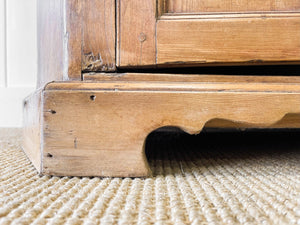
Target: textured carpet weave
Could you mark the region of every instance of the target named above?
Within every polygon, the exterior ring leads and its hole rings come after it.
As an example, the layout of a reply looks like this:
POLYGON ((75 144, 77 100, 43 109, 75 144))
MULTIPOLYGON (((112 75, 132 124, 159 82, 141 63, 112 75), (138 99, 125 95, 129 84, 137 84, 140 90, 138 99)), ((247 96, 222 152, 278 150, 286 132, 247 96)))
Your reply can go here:
POLYGON ((2 129, 0 133, 0 224, 281 224, 300 224, 300 133, 295 132, 273 133, 204 133, 198 136, 190 136, 183 134, 153 134, 149 137, 146 145, 149 162, 154 176, 146 179, 94 178, 60 177, 38 176, 30 162, 22 151, 20 130, 2 129))

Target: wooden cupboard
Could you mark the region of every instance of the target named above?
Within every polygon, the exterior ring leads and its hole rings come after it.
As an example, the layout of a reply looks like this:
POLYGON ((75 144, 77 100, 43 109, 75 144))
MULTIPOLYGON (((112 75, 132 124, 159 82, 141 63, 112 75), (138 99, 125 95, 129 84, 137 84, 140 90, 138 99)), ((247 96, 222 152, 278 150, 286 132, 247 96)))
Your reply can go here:
POLYGON ((155 1, 151 0, 143 1, 122 0, 118 2, 117 32, 117 66, 122 67, 156 65, 161 67, 186 65, 251 64, 266 64, 299 62, 300 54, 300 10, 300 1, 278 0, 263 1, 229 0, 208 1, 180 0, 176 1, 168 0, 155 1))
POLYGON ((220 1, 170 0, 38 0, 38 21, 39 73, 37 91, 24 101, 24 150, 40 173, 49 175, 108 176, 147 176, 151 174, 143 148, 148 134, 159 127, 175 126, 191 134, 199 133, 203 127, 234 128, 300 128, 300 76, 267 76, 186 74, 184 68, 213 66, 300 65, 300 2, 288 0, 226 0, 220 1), (176 74, 176 68, 180 69, 181 74, 176 74))

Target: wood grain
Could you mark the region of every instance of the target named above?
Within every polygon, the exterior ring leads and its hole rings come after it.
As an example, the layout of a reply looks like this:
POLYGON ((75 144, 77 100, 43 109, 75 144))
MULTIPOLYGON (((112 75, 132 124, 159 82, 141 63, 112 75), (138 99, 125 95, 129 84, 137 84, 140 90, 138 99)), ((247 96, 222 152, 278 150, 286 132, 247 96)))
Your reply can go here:
POLYGON ((64 48, 64 24, 63 26, 64 20, 63 21, 64 13, 64 4, 63 0, 38 0, 37 3, 37 32, 38 38, 37 36, 38 44, 37 42, 38 54, 38 73, 37 86, 41 87, 45 84, 50 81, 57 80, 64 80, 64 65, 65 61, 64 48))
POLYGON ((122 67, 145 65, 155 65, 156 61, 155 56, 156 52, 155 45, 155 27, 156 17, 155 19, 156 11, 156 0, 146 0, 142 1, 138 0, 118 0, 118 38, 117 55, 118 53, 117 62, 117 66, 122 67))
POLYGON ((263 0, 265 1, 257 0, 214 0, 216 1, 204 0, 201 1, 197 0, 164 0, 166 7, 165 12, 174 13, 189 13, 212 12, 246 12, 269 11, 300 11, 300 1, 296 0, 263 0))
POLYGON ((41 172, 41 159, 42 159, 41 155, 42 141, 41 143, 42 137, 42 109, 41 111, 42 103, 42 95, 43 89, 39 89, 24 100, 23 115, 24 120, 23 127, 23 144, 22 146, 24 151, 38 172, 41 172))
POLYGON ((137 75, 131 74, 133 81, 128 80, 88 82, 56 82, 48 84, 43 92, 44 99, 42 103, 43 124, 42 151, 43 164, 42 173, 50 175, 85 176, 117 176, 121 177, 134 176, 149 176, 150 172, 143 148, 146 138, 153 130, 167 126, 174 126, 192 134, 199 133, 204 126, 214 127, 218 124, 224 127, 251 127, 259 128, 282 127, 290 126, 300 128, 300 83, 298 77, 290 77, 288 82, 282 77, 265 77, 239 78, 231 82, 227 77, 215 76, 207 83, 208 77, 200 78, 192 77, 190 81, 181 81, 183 75, 168 81, 153 81, 138 81, 137 75), (195 82, 198 78, 201 82, 195 82))
POLYGON ((168 18, 157 21, 157 64, 185 64, 234 63, 238 64, 241 63, 258 64, 276 62, 295 62, 299 63, 300 59, 300 25, 300 14, 265 14, 264 16, 256 15, 249 17, 249 15, 239 15, 240 18, 233 18, 229 15, 225 16, 221 19, 208 17, 206 20, 203 15, 200 19, 190 19, 186 18, 182 19, 179 17, 172 19, 168 18))
POLYGON ((221 129, 225 128, 234 129, 238 129, 257 128, 268 128, 272 129, 277 128, 299 128, 300 124, 300 114, 296 114, 290 113, 291 114, 286 114, 282 119, 268 127, 269 126, 260 127, 256 125, 251 124, 241 123, 231 121, 222 119, 213 119, 209 121, 205 124, 205 127, 210 128, 216 128, 221 129))
POLYGON ((83 29, 82 56, 82 64, 81 62, 82 71, 114 71, 116 68, 115 45, 115 25, 115 0, 85 0, 83 7, 83 19, 82 23, 83 29))
POLYGON ((68 0, 66 3, 66 24, 68 43, 67 42, 68 56, 68 69, 69 79, 76 79, 81 76, 81 71, 114 71, 116 62, 115 55, 115 0, 68 0))
POLYGON ((81 10, 81 1, 75 0, 42 0, 37 1, 38 7, 37 5, 38 17, 37 15, 38 26, 37 30, 38 36, 38 87, 42 87, 47 83, 52 81, 67 80, 81 80, 81 47, 82 43, 81 10))
POLYGON ((84 89, 91 90, 96 89, 100 86, 104 89, 108 91, 142 91, 175 92, 205 91, 210 92, 266 92, 264 91, 273 92, 287 93, 292 92, 300 92, 300 86, 294 84, 290 85, 286 82, 284 86, 282 83, 266 83, 262 85, 259 83, 252 82, 250 83, 238 83, 206 82, 193 82, 189 83, 189 82, 184 83, 180 82, 127 82, 117 81, 115 82, 89 83, 70 83, 62 85, 58 81, 56 84, 52 84, 48 86, 47 90, 55 90, 53 89, 61 90, 84 89))
POLYGON ((166 1, 160 0, 156 2, 152 0, 141 1, 118 1, 118 15, 117 67, 160 67, 218 65, 251 65, 300 64, 300 20, 299 1, 275 1, 271 0, 260 2, 254 0, 245 2, 241 1, 200 1, 186 0, 166 1), (204 7, 204 12, 198 12, 200 5, 204 7))
POLYGON ((81 80, 81 64, 82 44, 83 40, 82 39, 83 27, 82 29, 83 23, 83 15, 82 17, 84 2, 80 0, 66 0, 64 8, 65 12, 65 16, 64 21, 66 27, 64 33, 64 73, 65 73, 64 80, 81 80))
POLYGON ((295 84, 300 83, 300 76, 288 76, 289 74, 287 72, 287 76, 265 76, 261 75, 257 76, 251 75, 218 75, 208 74, 210 75, 202 74, 170 74, 148 73, 95 73, 91 74, 87 73, 83 75, 84 81, 98 82, 111 81, 115 81, 119 82, 121 81, 144 82, 158 82, 156 81, 165 82, 192 82, 213 83, 242 83, 259 83, 263 84, 268 83, 280 84, 284 85, 286 83, 295 84))
POLYGON ((40 0, 38 4, 38 72, 39 76, 38 81, 39 88, 48 82, 63 80, 81 80, 81 75, 82 71, 115 71, 115 4, 114 0, 40 0))

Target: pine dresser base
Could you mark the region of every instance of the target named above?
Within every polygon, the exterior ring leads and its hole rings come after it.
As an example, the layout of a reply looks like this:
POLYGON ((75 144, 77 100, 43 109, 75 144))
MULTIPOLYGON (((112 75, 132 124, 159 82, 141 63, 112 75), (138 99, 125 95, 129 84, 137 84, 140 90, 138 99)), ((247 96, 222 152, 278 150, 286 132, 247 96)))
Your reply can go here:
POLYGON ((27 155, 40 174, 64 176, 102 176, 125 177, 143 177, 151 175, 151 171, 148 165, 144 150, 146 137, 153 131, 159 128, 167 126, 177 126, 189 134, 198 134, 204 126, 213 127, 255 127, 259 128, 278 127, 288 127, 293 128, 300 127, 300 77, 228 76, 180 75, 130 74, 100 74, 86 77, 82 82, 57 82, 49 83, 27 98, 24 103, 25 128, 24 133, 24 150, 27 155))

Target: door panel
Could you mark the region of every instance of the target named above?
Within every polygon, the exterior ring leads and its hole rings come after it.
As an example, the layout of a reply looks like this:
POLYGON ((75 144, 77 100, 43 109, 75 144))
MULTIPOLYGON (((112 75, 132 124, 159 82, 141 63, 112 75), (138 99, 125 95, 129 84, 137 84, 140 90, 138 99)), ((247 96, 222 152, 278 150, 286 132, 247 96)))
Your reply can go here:
POLYGON ((158 20, 157 27, 157 64, 171 63, 182 64, 190 62, 195 64, 216 63, 253 63, 279 61, 297 61, 300 57, 300 17, 282 18, 281 16, 267 15, 265 19, 253 15, 253 17, 230 18, 216 19, 198 19, 158 20))
POLYGON ((171 13, 189 13, 212 12, 238 12, 261 11, 294 11, 300 9, 300 0, 213 0, 215 1, 207 0, 202 1, 196 0, 165 0, 166 12, 171 13))
POLYGON ((146 65, 156 65, 156 37, 155 33, 156 25, 156 0, 120 0, 117 6, 118 10, 117 27, 118 32, 117 37, 118 37, 117 44, 117 65, 127 66, 146 65))
POLYGON ((144 66, 153 67, 158 66, 162 67, 177 66, 223 65, 262 64, 300 64, 300 1, 276 0, 261 1, 257 0, 235 0, 213 1, 205 0, 201 1, 187 0, 146 0, 142 1, 136 0, 118 0, 117 51, 117 67, 131 67, 144 66))

